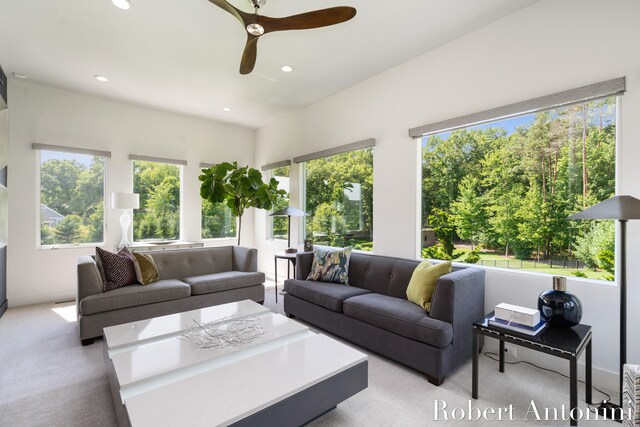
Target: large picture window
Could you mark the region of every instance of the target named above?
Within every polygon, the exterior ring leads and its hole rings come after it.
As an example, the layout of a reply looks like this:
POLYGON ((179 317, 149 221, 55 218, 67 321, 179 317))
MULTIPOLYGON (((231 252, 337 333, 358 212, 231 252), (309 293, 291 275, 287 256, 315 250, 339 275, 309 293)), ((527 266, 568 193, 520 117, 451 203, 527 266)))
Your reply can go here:
POLYGON ((371 147, 306 161, 304 169, 305 177, 305 209, 308 215, 305 219, 305 234, 307 239, 311 239, 314 244, 334 246, 352 246, 358 250, 373 251, 373 151, 371 147))
POLYGON ((39 150, 39 191, 40 243, 41 247, 86 244, 102 244, 104 240, 104 195, 106 158, 99 156, 49 150, 39 150))
POLYGON ((214 204, 207 200, 202 199, 202 231, 201 235, 203 239, 228 238, 233 238, 237 236, 237 219, 232 215, 231 210, 225 203, 218 203, 214 204))
POLYGON ((616 97, 601 99, 431 135, 422 139, 422 195, 423 257, 452 259, 485 265, 607 280, 614 280, 614 225, 612 221, 592 222, 574 222, 566 220, 569 215, 613 196, 615 192, 616 120, 616 97))
POLYGON ((133 231, 135 241, 154 239, 176 240, 180 238, 180 215, 181 165, 139 160, 133 160, 133 192, 139 194, 140 200, 140 208, 134 211, 133 231))
MULTIPOLYGON (((287 208, 289 205, 290 181, 290 166, 282 166, 268 171, 267 180, 274 178, 278 181, 278 188, 287 191, 287 196, 276 203, 270 213, 278 211, 287 208)), ((271 239, 282 239, 286 240, 288 237, 288 217, 276 217, 268 216, 269 225, 268 223, 269 237, 271 239)))

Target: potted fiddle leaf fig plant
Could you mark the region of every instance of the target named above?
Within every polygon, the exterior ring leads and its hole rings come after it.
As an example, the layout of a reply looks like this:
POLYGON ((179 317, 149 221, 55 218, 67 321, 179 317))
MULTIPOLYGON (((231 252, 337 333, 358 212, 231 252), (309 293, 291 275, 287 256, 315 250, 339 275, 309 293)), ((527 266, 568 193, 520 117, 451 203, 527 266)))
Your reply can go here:
POLYGON ((240 244, 242 216, 247 208, 253 208, 270 210, 275 203, 287 195, 286 191, 278 188, 278 181, 273 177, 267 184, 263 180, 261 172, 248 166, 239 167, 237 162, 226 162, 214 165, 207 169, 203 169, 199 179, 201 181, 200 194, 202 198, 213 203, 225 203, 230 209, 233 215, 238 218, 238 246, 240 244))

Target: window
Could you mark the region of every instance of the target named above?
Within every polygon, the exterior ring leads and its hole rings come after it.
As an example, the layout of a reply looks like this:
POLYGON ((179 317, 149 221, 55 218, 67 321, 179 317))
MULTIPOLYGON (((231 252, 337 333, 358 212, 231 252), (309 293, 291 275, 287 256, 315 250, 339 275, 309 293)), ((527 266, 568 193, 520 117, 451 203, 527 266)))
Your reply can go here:
POLYGON ((616 97, 601 99, 431 135, 422 139, 422 201, 423 257, 452 259, 486 265, 613 281, 614 267, 614 223, 610 221, 592 222, 574 222, 566 219, 569 215, 613 196, 615 191, 616 97))
POLYGON ((180 238, 180 212, 181 172, 182 168, 180 165, 150 161, 133 160, 133 192, 139 194, 140 200, 140 208, 134 211, 133 231, 135 241, 154 239, 176 240, 180 238))
POLYGON ((231 210, 226 204, 222 203, 213 204, 207 200, 202 199, 202 229, 201 236, 203 239, 226 238, 232 238, 237 236, 237 223, 236 219, 232 214, 231 210))
MULTIPOLYGON (((267 180, 274 178, 279 182, 278 188, 287 191, 287 196, 283 199, 278 201, 274 206, 270 213, 278 211, 287 208, 289 205, 290 179, 290 166, 282 166, 268 171, 267 180)), ((288 239, 288 217, 276 217, 268 216, 269 226, 268 224, 269 236, 270 239, 288 239)))
POLYGON ((311 239, 314 244, 334 246, 353 246, 354 249, 371 251, 373 247, 372 237, 373 221, 373 148, 365 148, 358 150, 305 161, 305 204, 308 215, 305 219, 305 234, 307 239, 311 239))
POLYGON ((51 246, 87 244, 102 244, 104 240, 105 221, 104 216, 105 170, 106 158, 101 156, 48 150, 39 150, 39 194, 40 246, 44 247, 51 246))

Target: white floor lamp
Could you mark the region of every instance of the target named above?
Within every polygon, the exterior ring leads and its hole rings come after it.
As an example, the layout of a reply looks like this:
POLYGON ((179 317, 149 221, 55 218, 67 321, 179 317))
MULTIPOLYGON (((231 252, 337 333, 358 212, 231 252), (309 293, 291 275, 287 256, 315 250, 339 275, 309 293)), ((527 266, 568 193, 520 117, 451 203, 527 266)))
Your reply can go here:
POLYGON ((112 193, 112 209, 122 209, 123 213, 120 217, 120 222, 122 229, 122 234, 121 241, 118 247, 128 246, 132 244, 129 240, 129 235, 128 231, 131 223, 131 217, 129 214, 129 209, 139 209, 139 194, 133 193, 112 193))

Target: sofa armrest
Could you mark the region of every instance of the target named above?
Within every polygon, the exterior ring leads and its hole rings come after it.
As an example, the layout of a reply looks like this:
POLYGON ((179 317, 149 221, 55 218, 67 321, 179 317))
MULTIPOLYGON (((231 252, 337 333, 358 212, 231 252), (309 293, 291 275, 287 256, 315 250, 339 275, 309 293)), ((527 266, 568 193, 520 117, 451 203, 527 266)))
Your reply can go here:
POLYGON ((239 246, 233 246, 232 267, 233 271, 250 272, 256 272, 258 263, 257 249, 239 246))
POLYGON ((296 256, 296 265, 295 278, 299 280, 306 280, 311 270, 312 263, 313 261, 314 253, 310 252, 305 253, 298 253, 296 256))
POLYGON ((87 296, 103 293, 103 284, 101 275, 99 271, 95 260, 90 256, 80 256, 77 260, 77 295, 76 299, 78 308, 80 302, 87 296))
POLYGON ((438 281, 434 292, 430 314, 432 318, 447 322, 453 325, 454 366, 457 366, 465 361, 471 354, 472 334, 473 330, 472 323, 484 315, 485 287, 485 270, 471 267, 458 270, 440 277, 438 281))

